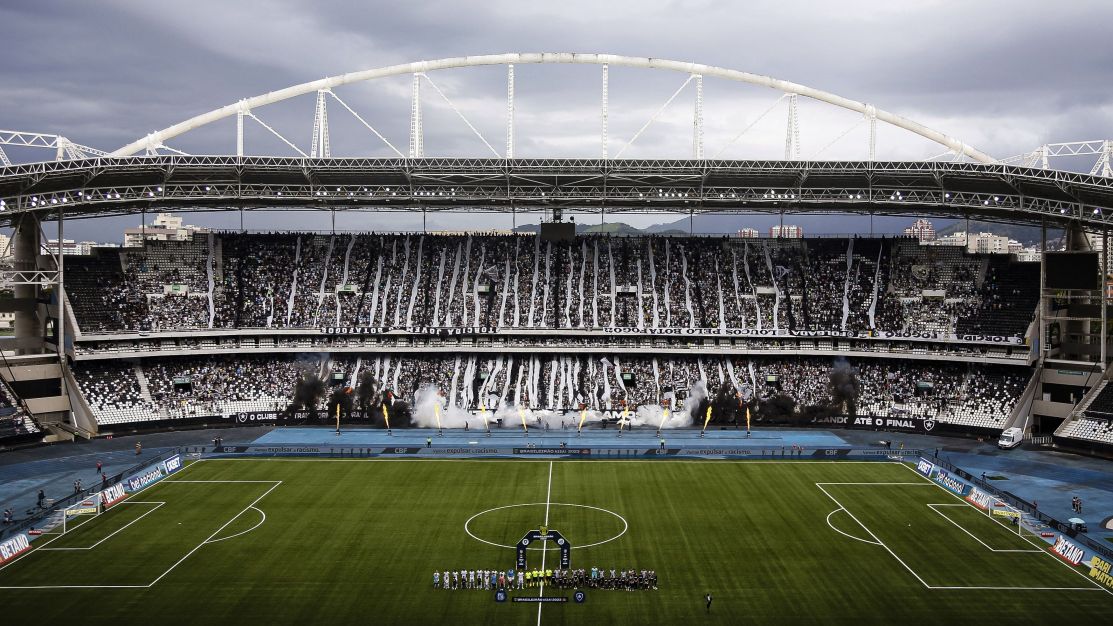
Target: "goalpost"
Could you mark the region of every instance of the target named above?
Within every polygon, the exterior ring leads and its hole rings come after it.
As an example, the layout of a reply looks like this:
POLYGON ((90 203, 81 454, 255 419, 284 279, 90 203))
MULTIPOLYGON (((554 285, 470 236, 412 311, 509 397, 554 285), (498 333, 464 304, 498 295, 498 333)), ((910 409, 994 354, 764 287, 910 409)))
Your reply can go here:
POLYGON ((975 486, 964 499, 970 504, 984 513, 990 518, 1021 535, 1024 518, 1022 511, 1008 504, 999 498, 975 486))
POLYGON ((1022 534, 1023 513, 1018 509, 1004 502, 994 498, 986 510, 988 516, 1011 530, 1015 531, 1018 536, 1022 534))
MULTIPOLYGON (((82 516, 88 516, 95 517, 100 515, 103 510, 101 500, 100 493, 98 492, 64 509, 62 517, 62 534, 64 534, 74 526, 71 518, 75 519, 82 516)), ((78 526, 86 522, 82 522, 75 525, 78 526)))

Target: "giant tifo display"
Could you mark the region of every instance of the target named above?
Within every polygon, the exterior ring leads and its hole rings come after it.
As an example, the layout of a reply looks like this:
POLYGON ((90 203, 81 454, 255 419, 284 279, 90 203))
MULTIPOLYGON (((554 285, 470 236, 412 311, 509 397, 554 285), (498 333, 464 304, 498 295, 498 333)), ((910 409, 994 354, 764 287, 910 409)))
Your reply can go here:
MULTIPOLYGON (((261 624, 680 624, 1105 623, 1113 611, 1113 406, 1108 237, 1113 218, 1113 140, 1054 143, 1005 160, 906 117, 804 85, 715 66, 619 55, 522 53, 440 59, 347 73, 243 98, 102 151, 58 135, 0 130, 0 226, 10 229, 0 276, 0 406, 0 607, 19 622, 261 624), (587 66, 601 71, 600 128, 587 155, 516 154, 515 83, 531 85, 530 66, 587 66), (643 126, 626 129, 612 108, 610 72, 623 69, 681 75, 682 85, 643 126), (862 126, 865 154, 822 161, 800 155, 804 102, 852 113, 856 123, 816 155, 862 126), (694 91, 689 157, 621 158, 686 89, 694 91), (505 70, 505 150, 489 142, 489 107, 453 101, 461 84, 441 82, 440 71, 505 70), (395 77, 409 79, 407 152, 375 115, 390 116, 341 88, 395 77), (427 155, 425 120, 443 104, 494 156, 427 155), (779 93, 757 118, 705 114, 705 78, 779 93), (771 110, 787 112, 783 159, 719 158, 771 110), (878 159, 879 127, 947 151, 943 158, 878 159), (283 102, 315 95, 309 150, 284 135, 283 102), (341 156, 343 114, 383 145, 341 156), (75 240, 113 220, 126 220, 123 246, 75 240), (235 126, 234 149, 185 149, 212 140, 222 119, 235 126), (1095 156, 1088 173, 1051 167, 1062 157, 1095 156), (707 151, 704 133, 733 125, 729 142, 707 151), (6 151, 46 148, 56 160, 11 159, 6 151)), ((565 145, 550 138, 528 144, 526 151, 565 145)))
POLYGON ((710 422, 738 424, 748 410, 760 422, 800 422, 839 426, 838 416, 900 417, 902 429, 924 430, 922 421, 1001 432, 1031 376, 1027 341, 1038 295, 1039 265, 896 238, 757 240, 715 237, 583 237, 556 243, 524 235, 250 235, 224 233, 199 236, 192 242, 153 242, 140 249, 100 249, 69 261, 67 289, 79 329, 74 375, 101 424, 324 408, 329 391, 321 384, 307 397, 298 386, 307 377, 354 389, 356 402, 341 402, 345 419, 357 403, 354 419, 384 422, 384 405, 396 425, 436 425, 435 404, 448 427, 482 426, 481 411, 504 423, 517 422, 521 410, 553 427, 582 417, 593 423, 625 412, 633 425, 693 426, 715 402, 710 422), (949 360, 916 359, 933 347, 949 360), (810 350, 830 351, 832 357, 804 356, 810 350), (911 339, 929 347, 908 351, 911 339))

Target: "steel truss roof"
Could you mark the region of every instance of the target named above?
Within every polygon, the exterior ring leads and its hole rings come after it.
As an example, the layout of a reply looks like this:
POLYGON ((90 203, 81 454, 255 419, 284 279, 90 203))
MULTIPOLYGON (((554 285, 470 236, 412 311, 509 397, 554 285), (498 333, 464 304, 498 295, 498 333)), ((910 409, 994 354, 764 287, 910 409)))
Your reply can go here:
POLYGON ((105 157, 0 167, 0 223, 9 224, 19 215, 33 212, 46 220, 63 207, 68 218, 173 210, 308 209, 379 211, 547 211, 555 208, 586 213, 662 212, 681 213, 740 212, 916 214, 977 217, 1005 221, 1061 225, 1074 220, 1089 228, 1105 228, 1113 218, 1113 179, 1078 173, 1003 165, 950 162, 611 160, 559 159, 331 159, 176 155, 135 157, 105 157))

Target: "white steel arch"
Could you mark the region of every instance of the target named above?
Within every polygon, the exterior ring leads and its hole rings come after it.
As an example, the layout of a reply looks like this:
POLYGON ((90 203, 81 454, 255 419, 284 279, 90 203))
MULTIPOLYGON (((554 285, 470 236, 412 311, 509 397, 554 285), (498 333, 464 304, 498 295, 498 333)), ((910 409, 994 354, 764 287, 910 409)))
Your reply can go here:
POLYGON ((792 82, 752 73, 701 64, 654 58, 599 54, 571 53, 510 53, 504 54, 456 57, 396 65, 338 75, 296 85, 243 100, 194 117, 148 135, 111 152, 109 156, 129 156, 141 151, 150 152, 174 137, 225 118, 244 115, 252 109, 286 100, 291 98, 357 82, 407 74, 418 75, 437 70, 496 65, 551 64, 579 64, 667 70, 698 76, 717 78, 767 87, 791 95, 801 96, 863 114, 871 120, 878 120, 921 136, 944 146, 959 157, 965 156, 982 163, 996 163, 993 157, 955 138, 904 117, 876 108, 871 105, 792 82))

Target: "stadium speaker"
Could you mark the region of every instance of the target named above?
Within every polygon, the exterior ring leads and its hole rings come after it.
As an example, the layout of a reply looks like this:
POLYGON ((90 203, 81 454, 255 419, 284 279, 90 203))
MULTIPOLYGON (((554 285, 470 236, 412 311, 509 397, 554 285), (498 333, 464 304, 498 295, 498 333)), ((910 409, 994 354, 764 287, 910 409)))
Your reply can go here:
POLYGON ((547 242, 570 242, 574 240, 575 236, 575 223, 569 222, 547 222, 541 224, 540 236, 542 241, 547 242))

